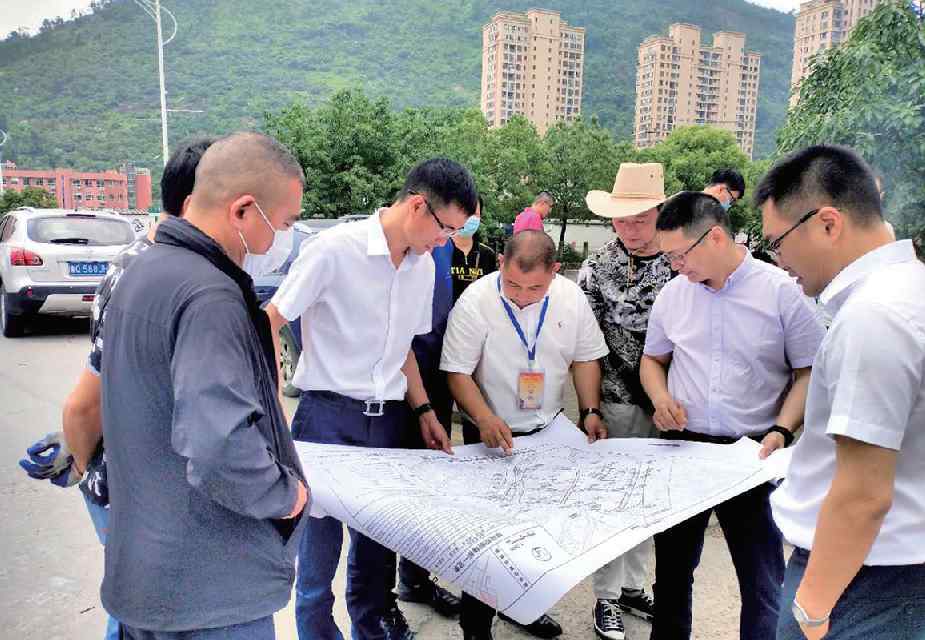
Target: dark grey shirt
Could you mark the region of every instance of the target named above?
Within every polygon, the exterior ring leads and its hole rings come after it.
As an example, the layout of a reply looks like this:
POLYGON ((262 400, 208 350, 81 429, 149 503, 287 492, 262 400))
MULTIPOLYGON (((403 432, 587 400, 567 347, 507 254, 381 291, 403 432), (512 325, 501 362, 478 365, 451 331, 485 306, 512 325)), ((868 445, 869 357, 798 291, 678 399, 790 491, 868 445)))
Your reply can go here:
POLYGON ((235 266, 214 242, 184 220, 166 220, 158 230, 156 244, 136 258, 107 303, 102 366, 102 406, 110 488, 111 514, 101 601, 110 614, 130 626, 153 631, 177 631, 225 626, 265 617, 284 607, 290 598, 300 527, 293 531, 293 521, 278 521, 292 510, 302 472, 277 396, 268 321, 257 305, 249 276, 235 266))

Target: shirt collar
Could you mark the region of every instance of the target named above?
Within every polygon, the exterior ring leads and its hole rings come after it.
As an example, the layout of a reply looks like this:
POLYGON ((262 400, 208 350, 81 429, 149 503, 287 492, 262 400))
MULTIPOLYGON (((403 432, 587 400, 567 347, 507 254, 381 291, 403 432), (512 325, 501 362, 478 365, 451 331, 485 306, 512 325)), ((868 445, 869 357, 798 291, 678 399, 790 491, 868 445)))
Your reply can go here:
POLYGON ((859 282, 878 269, 894 264, 916 260, 912 241, 907 239, 888 243, 861 256, 841 270, 832 281, 828 284, 820 295, 819 300, 831 314, 836 313, 848 298, 851 292, 859 282))
POLYGON ((390 251, 381 221, 381 214, 385 209, 378 209, 368 218, 367 255, 371 256, 378 255, 390 255, 390 251))

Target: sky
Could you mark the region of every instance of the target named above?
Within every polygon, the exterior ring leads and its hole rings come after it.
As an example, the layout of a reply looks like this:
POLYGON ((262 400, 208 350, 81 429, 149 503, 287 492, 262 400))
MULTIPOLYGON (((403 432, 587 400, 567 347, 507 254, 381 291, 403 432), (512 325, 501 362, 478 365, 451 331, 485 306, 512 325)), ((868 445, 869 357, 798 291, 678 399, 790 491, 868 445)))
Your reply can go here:
MULTIPOLYGON (((90 6, 90 0, 30 0, 0 0, 0 39, 10 32, 24 26, 28 31, 35 32, 44 19, 60 16, 67 18, 72 9, 83 10, 90 6)), ((797 8, 801 0, 747 0, 753 3, 787 12, 797 8)), ((174 4, 180 0, 172 0, 168 4, 174 4)))

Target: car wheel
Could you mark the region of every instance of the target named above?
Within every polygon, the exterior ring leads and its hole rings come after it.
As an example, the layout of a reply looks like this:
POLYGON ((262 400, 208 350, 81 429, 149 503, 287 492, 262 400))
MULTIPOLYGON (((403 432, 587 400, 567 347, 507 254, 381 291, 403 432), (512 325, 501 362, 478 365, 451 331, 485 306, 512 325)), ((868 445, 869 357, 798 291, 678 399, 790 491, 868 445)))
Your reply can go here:
POLYGON ((4 337, 10 338, 21 337, 24 331, 24 317, 12 314, 7 301, 7 295, 5 290, 0 284, 0 328, 4 337))
POLYGON ((280 341, 280 368, 282 393, 287 397, 299 397, 301 391, 291 383, 294 376, 300 353, 295 340, 288 326, 283 326, 279 333, 280 341))

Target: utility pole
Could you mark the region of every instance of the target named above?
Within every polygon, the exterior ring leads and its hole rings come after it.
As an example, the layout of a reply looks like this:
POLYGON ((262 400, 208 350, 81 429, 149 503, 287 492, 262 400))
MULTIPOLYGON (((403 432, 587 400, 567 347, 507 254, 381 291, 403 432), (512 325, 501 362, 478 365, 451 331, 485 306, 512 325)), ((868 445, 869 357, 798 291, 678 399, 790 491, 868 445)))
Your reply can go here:
POLYGON ((0 129, 0 135, 2 135, 2 139, 0 139, 0 197, 4 194, 5 189, 3 183, 3 168, 2 147, 6 142, 8 138, 8 134, 4 131, 0 129))
POLYGON ((166 166, 168 159, 167 109, 166 104, 165 78, 163 49, 164 45, 162 34, 161 11, 160 0, 154 0, 154 10, 158 47, 158 57, 160 100, 162 131, 162 156, 163 164, 166 166))

